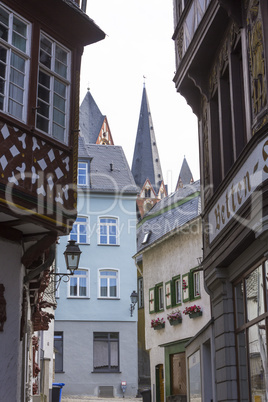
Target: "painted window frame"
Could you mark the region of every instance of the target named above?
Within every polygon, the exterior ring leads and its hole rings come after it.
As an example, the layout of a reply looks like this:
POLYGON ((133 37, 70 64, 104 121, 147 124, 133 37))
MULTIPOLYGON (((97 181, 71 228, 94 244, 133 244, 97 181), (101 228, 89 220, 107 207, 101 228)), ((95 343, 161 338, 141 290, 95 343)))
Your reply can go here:
POLYGON ((72 54, 71 50, 66 47, 52 37, 41 30, 39 42, 39 61, 38 66, 37 89, 36 99, 37 103, 35 121, 35 126, 37 130, 54 139, 62 143, 67 144, 69 139, 69 123, 70 115, 69 110, 70 106, 71 84, 71 66, 72 54), (62 132, 63 137, 56 135, 55 127, 62 132), (59 58, 61 53, 67 55, 65 60, 59 58), (52 46, 49 50, 48 42, 52 46), (44 56, 44 61, 40 59, 44 56), (50 66, 46 65, 50 62, 50 66), (66 75, 64 72, 66 68, 66 75))
POLYGON ((73 225, 72 230, 70 233, 69 238, 71 240, 75 240, 75 242, 79 244, 84 245, 90 244, 90 226, 89 217, 87 216, 79 215, 73 225), (84 227, 84 225, 86 229, 86 233, 81 233, 81 228, 84 227), (81 241, 81 236, 86 236, 86 241, 81 241), (85 219, 85 221, 78 221, 81 219, 85 219), (76 233, 74 232, 75 228, 77 230, 76 233))
POLYGON ((99 216, 98 219, 98 245, 103 246, 119 246, 120 244, 119 231, 119 217, 115 216, 99 216), (115 238, 116 242, 111 244, 110 239, 110 228, 112 228, 113 227, 117 228, 116 229, 116 233, 114 236, 112 233, 112 238, 116 237, 115 238), (106 235, 101 233, 102 229, 101 228, 103 227, 108 228, 107 233, 106 235), (115 221, 115 223, 111 222, 101 222, 101 220, 111 220, 115 221), (107 238, 107 242, 102 242, 102 237, 103 237, 106 236, 107 238))
POLYGON ((90 298, 90 269, 86 268, 79 267, 70 278, 68 285, 68 298, 77 299, 86 299, 90 298), (80 285, 81 279, 85 279, 86 281, 86 294, 84 295, 80 295, 80 285), (71 287, 72 281, 77 278, 77 294, 71 294, 71 287), (80 274, 80 272, 84 273, 84 275, 80 274))
POLYGON ((3 93, 1 90, 0 99, 2 96, 3 102, 2 112, 16 119, 25 123, 27 118, 28 92, 29 86, 29 82, 31 38, 31 31, 32 31, 30 22, 8 7, 7 7, 1 3, 0 8, 3 11, 2 14, 7 14, 7 24, 5 24, 2 17, 1 26, 6 29, 7 38, 3 40, 4 30, 0 39, 0 46, 2 51, 6 51, 5 60, 2 59, 3 55, 2 53, 0 63, 5 70, 4 77, 1 77, 0 84, 2 80, 3 93), (21 114, 18 115, 11 111, 11 106, 12 102, 21 108, 21 114), (25 39, 25 49, 19 49, 19 42, 16 43, 16 37, 18 38, 25 39), (26 27, 26 32, 24 36, 19 26, 19 22, 26 27), (11 64, 13 58, 13 66, 11 64), (15 27, 17 23, 17 29, 15 27), (11 93, 13 93, 13 98, 11 93))
POLYGON ((79 159, 78 164, 77 184, 79 187, 88 186, 89 184, 89 170, 90 162, 84 160, 80 160, 79 159), (85 176, 85 183, 81 183, 80 180, 80 179, 84 178, 85 176), (83 175, 82 176, 81 171, 84 171, 85 173, 85 175, 83 175), (84 167, 81 166, 84 165, 84 167))
POLYGON ((99 373, 97 372, 111 373, 120 372, 120 336, 119 332, 93 332, 93 373, 94 372, 99 373), (106 369, 102 367, 98 368, 94 367, 96 359, 98 359, 100 355, 101 354, 96 351, 96 342, 102 342, 106 344, 107 344, 107 349, 106 349, 108 353, 107 358, 108 356, 108 366, 106 369), (112 353, 114 349, 115 348, 111 345, 116 343, 117 345, 117 365, 115 369, 112 368, 111 359, 112 361, 112 353), (105 335, 107 335, 107 338, 105 338, 105 335), (97 338, 98 334, 100 336, 97 338))
POLYGON ((108 300, 106 299, 112 300, 116 300, 120 299, 120 270, 116 268, 99 268, 98 271, 98 299, 103 299, 108 300), (103 279, 108 279, 107 284, 107 295, 101 295, 101 272, 115 272, 116 274, 115 276, 111 275, 103 275, 103 279), (110 296, 110 290, 111 288, 110 283, 110 279, 114 279, 115 277, 116 281, 116 296, 110 296))

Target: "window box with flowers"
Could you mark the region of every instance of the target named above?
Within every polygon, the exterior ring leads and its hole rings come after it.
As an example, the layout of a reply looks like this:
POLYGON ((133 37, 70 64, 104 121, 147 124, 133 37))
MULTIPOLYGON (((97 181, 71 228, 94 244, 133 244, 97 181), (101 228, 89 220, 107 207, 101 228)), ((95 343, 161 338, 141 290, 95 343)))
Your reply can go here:
POLYGON ((181 323, 182 321, 182 319, 181 312, 178 310, 174 311, 171 312, 171 313, 167 315, 167 318, 171 326, 172 325, 176 325, 181 323))
POLYGON ((152 319, 151 322, 151 328, 155 329, 153 330, 157 330, 161 329, 165 327, 165 321, 162 317, 161 319, 159 318, 155 318, 157 319, 152 319))
POLYGON ((202 314, 201 307, 196 305, 194 305, 192 306, 186 307, 184 311, 183 312, 185 315, 189 315, 190 318, 195 318, 201 316, 202 316, 202 314))

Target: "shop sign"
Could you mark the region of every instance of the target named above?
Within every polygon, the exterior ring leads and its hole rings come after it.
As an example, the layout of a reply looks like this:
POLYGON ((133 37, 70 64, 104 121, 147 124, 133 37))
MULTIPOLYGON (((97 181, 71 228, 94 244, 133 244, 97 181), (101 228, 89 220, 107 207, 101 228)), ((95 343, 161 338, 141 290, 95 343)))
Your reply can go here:
POLYGON ((264 181, 268 178, 268 137, 267 137, 257 145, 244 164, 230 182, 226 189, 219 198, 210 211, 208 215, 209 229, 209 239, 210 243, 215 239, 232 219, 237 219, 242 225, 250 225, 250 221, 241 218, 238 213, 240 209, 247 200, 260 185, 264 181))

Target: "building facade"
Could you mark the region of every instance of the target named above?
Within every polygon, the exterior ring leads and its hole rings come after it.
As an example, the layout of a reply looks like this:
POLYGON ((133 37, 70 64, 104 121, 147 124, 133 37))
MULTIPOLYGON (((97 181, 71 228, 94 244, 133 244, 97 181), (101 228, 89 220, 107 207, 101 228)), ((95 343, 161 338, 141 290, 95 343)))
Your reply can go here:
POLYGON ((73 222, 76 218, 76 203, 75 192, 78 137, 80 64, 84 46, 98 41, 104 38, 105 34, 85 13, 85 1, 81 9, 77 1, 39 1, 37 6, 36 2, 30 0, 24 1, 2 0, 0 4, 0 62, 1 68, 0 79, 1 83, 0 98, 0 226, 0 248, 3 258, 0 271, 0 401, 31 401, 40 396, 40 368, 36 357, 40 338, 37 331, 46 330, 54 316, 51 311, 43 310, 50 305, 42 298, 49 283, 49 270, 55 256, 55 244, 57 237, 70 232, 73 222))
MULTIPOLYGON (((200 188, 199 181, 183 187, 157 203, 151 210, 139 223, 137 232, 138 244, 136 257, 143 275, 144 308, 145 324, 145 342, 150 358, 151 388, 151 400, 155 402, 174 401, 188 401, 190 396, 201 388, 200 378, 195 371, 195 381, 189 382, 188 370, 191 359, 197 360, 193 354, 186 359, 186 347, 188 343, 210 320, 210 303, 209 296, 204 288, 203 273, 198 261, 202 251, 202 229, 200 213, 200 188)), ((211 380, 207 376, 206 381, 211 380)), ((212 360, 210 355, 210 365, 212 360)))
POLYGON ((175 84, 178 91, 184 96, 198 118, 203 206, 203 235, 204 253, 203 265, 206 285, 210 293, 214 323, 215 383, 214 401, 268 401, 267 330, 267 250, 267 131, 267 94, 268 6, 266 1, 250 0, 232 2, 223 0, 193 1, 174 0, 174 6, 176 65, 175 84))
MULTIPOLYGON (((137 189, 121 146, 89 144, 85 142, 84 137, 80 137, 78 172, 78 217, 69 237, 78 243, 82 253, 78 270, 68 283, 61 283, 58 293, 55 327, 56 365, 56 382, 65 383, 64 395, 119 396, 137 396, 138 387, 137 344, 137 308, 130 314, 130 296, 137 285, 137 271, 132 257, 136 250, 136 203, 137 189), (121 386, 121 382, 126 382, 125 394, 121 386)), ((57 269, 61 272, 64 268, 63 251, 65 240, 58 245, 57 269)))

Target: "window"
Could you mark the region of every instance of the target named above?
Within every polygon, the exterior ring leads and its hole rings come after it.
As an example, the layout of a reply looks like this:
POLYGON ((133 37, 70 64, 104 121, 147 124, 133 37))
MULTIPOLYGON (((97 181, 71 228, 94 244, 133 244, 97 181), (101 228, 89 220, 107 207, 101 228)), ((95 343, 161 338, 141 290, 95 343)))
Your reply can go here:
POLYGON ((182 275, 182 294, 183 300, 184 302, 192 300, 199 299, 201 296, 201 288, 200 275, 200 271, 197 271, 194 267, 189 273, 185 274, 182 275))
POLYGON ((26 93, 28 77, 29 61, 29 50, 30 46, 29 42, 30 32, 30 24, 7 9, 0 7, 0 110, 20 120, 25 121, 26 119, 26 93))
POLYGON ((89 295, 89 287, 88 283, 89 279, 88 270, 84 270, 80 269, 75 271, 73 276, 70 276, 69 287, 69 296, 71 297, 75 297, 79 298, 84 297, 88 297, 89 295))
POLYGON ((77 184, 80 185, 88 185, 88 164, 87 162, 83 162, 79 161, 78 164, 78 177, 77 184))
POLYGON ((70 83, 69 79, 70 73, 70 60, 71 52, 52 39, 41 33, 40 38, 39 66, 38 83, 37 103, 36 122, 36 128, 62 142, 67 142, 68 120, 68 103, 70 87, 70 83))
POLYGON ((145 189, 145 198, 150 198, 151 196, 151 190, 149 189, 145 189))
POLYGON ((63 332, 54 332, 54 342, 55 360, 55 372, 63 372, 63 332))
POLYGON ((268 316, 267 309, 267 285, 268 263, 264 261, 253 268, 235 283, 234 289, 235 301, 235 325, 238 373, 239 373, 239 400, 250 400, 255 395, 259 396, 259 400, 266 400, 267 394, 267 376, 264 375, 267 367, 267 320, 268 316))
POLYGON ((95 332, 93 335, 94 342, 93 349, 93 358, 94 372, 119 372, 119 333, 114 332, 110 333, 102 332, 95 332))
POLYGON ((182 300, 181 287, 181 280, 180 276, 175 279, 174 280, 174 301, 175 305, 177 305, 181 304, 182 300))
POLYGON ((99 239, 99 243, 103 245, 117 245, 118 243, 118 220, 115 218, 109 218, 104 217, 99 219, 99 234, 100 238, 99 239))
POLYGON ((138 308, 143 308, 144 306, 144 302, 143 285, 143 278, 141 277, 139 278, 138 279, 138 308))
POLYGON ((161 284, 157 284, 155 288, 156 289, 155 293, 156 297, 156 311, 160 311, 164 309, 164 296, 163 287, 163 283, 159 283, 161 284))
POLYGON ((70 239, 76 241, 77 243, 84 244, 89 244, 89 235, 88 218, 86 217, 78 217, 73 225, 72 230, 70 233, 70 239))
POLYGON ((198 400, 202 400, 201 387, 201 376, 200 355, 200 350, 198 350, 190 356, 188 358, 188 370, 189 386, 190 402, 194 402, 198 400))
POLYGON ((102 269, 104 270, 99 270, 99 297, 102 298, 118 298, 119 296, 119 274, 118 270, 102 269))
POLYGON ((200 295, 200 272, 198 271, 193 273, 193 294, 194 298, 199 297, 200 295))

